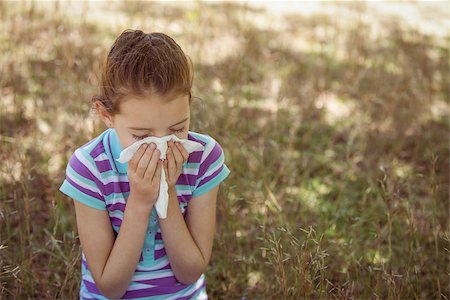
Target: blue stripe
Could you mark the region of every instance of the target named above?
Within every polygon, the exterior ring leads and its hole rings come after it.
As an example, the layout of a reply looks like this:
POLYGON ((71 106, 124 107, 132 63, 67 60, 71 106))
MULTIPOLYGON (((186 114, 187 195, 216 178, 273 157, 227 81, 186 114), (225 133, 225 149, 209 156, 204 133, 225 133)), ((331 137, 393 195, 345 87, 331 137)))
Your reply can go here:
POLYGON ((208 144, 210 139, 209 135, 201 134, 193 132, 190 131, 191 135, 195 138, 202 141, 202 142, 206 142, 204 143, 208 144))
POLYGON ((97 184, 93 181, 84 177, 78 173, 68 164, 67 167, 66 171, 69 175, 86 184, 87 185, 91 186, 94 189, 100 194, 102 194, 99 190, 97 184))
POLYGON ((205 176, 208 172, 208 171, 213 169, 219 164, 224 163, 224 154, 222 151, 221 154, 217 160, 209 166, 205 173, 203 176, 197 179, 196 182, 195 186, 198 186, 199 182, 205 178, 211 175, 205 176))
POLYGON ((73 199, 78 201, 89 206, 99 210, 106 210, 106 206, 105 202, 101 201, 100 200, 83 193, 77 189, 71 184, 66 180, 65 179, 59 190, 67 195, 73 199))
POLYGON ((86 144, 82 147, 81 148, 87 152, 88 153, 89 153, 102 141, 104 133, 103 133, 92 141, 92 143, 87 143, 87 146, 86 144))
POLYGON ((184 164, 185 168, 194 169, 198 168, 200 164, 201 163, 195 162, 187 162, 184 164))
POLYGON ((196 189, 194 191, 192 195, 193 198, 196 197, 200 196, 204 194, 220 183, 222 181, 230 174, 230 171, 226 165, 224 163, 222 171, 209 181, 196 189))
MULTIPOLYGON (((112 199, 110 198, 117 200, 122 199, 126 204, 126 200, 128 199, 130 192, 126 192, 120 193, 120 192, 118 193, 111 193, 110 195, 104 196, 104 197, 107 203, 108 202, 112 199)), ((116 182, 114 182, 114 184, 119 184, 116 182)), ((117 202, 119 201, 115 201, 117 202)))

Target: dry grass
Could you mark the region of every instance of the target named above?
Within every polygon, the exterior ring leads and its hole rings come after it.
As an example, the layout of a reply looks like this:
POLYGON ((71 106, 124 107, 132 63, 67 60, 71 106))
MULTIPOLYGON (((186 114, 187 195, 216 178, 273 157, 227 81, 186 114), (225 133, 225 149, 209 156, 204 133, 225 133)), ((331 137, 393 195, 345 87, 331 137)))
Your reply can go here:
POLYGON ((176 39, 194 60, 196 72, 191 130, 208 133, 219 140, 224 149, 231 175, 224 183, 218 203, 218 227, 211 264, 207 272, 208 293, 212 299, 449 299, 449 98, 449 35, 438 37, 408 27, 398 19, 376 16, 362 3, 339 5, 336 14, 288 15, 277 19, 258 8, 228 3, 165 3, 115 2, 105 7, 100 4, 86 3, 69 10, 66 3, 28 3, 0 2, 0 71, 0 263, 0 299, 77 299, 80 279, 80 249, 72 203, 58 191, 68 159, 75 149, 105 129, 90 110, 89 100, 95 89, 101 59, 116 36, 125 28, 140 28, 146 31, 165 31, 176 39))

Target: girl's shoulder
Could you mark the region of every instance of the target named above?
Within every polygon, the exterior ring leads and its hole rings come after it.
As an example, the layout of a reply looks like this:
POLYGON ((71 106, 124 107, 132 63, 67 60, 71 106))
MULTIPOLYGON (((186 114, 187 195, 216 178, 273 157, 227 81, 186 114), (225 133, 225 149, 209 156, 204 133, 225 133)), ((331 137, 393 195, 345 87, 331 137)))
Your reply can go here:
POLYGON ((196 162, 200 163, 200 165, 203 169, 208 167, 212 164, 217 163, 218 159, 224 160, 224 152, 222 147, 216 139, 211 136, 207 134, 190 131, 188 133, 188 140, 194 141, 199 143, 203 146, 203 150, 199 150, 194 154, 196 158, 196 162))
POLYGON ((67 163, 66 170, 66 177, 59 189, 60 191, 74 199, 78 200, 88 205, 101 210, 106 210, 104 199, 104 195, 108 192, 108 187, 106 177, 106 173, 110 173, 111 167, 107 153, 108 140, 110 129, 107 129, 97 136, 76 149, 70 157, 67 163))
POLYGON ((192 131, 188 131, 188 140, 196 141, 204 146, 206 151, 206 147, 213 147, 217 145, 217 146, 221 148, 220 144, 219 143, 216 139, 209 135, 210 134, 196 132, 192 131))
POLYGON ((199 196, 207 192, 226 178, 231 173, 225 162, 225 157, 223 149, 217 140, 207 134, 189 131, 188 135, 188 139, 201 143, 204 147, 204 149, 195 153, 193 153, 189 156, 188 163, 192 163, 197 166, 196 178, 193 190, 193 197, 199 196))
POLYGON ((105 146, 109 144, 107 140, 112 129, 108 128, 95 137, 88 141, 84 144, 78 147, 75 151, 80 151, 86 153, 93 159, 97 157, 100 153, 106 152, 105 146))
POLYGON ((210 136, 206 134, 201 133, 192 131, 188 131, 188 140, 190 140, 201 143, 204 146, 208 143, 210 136))

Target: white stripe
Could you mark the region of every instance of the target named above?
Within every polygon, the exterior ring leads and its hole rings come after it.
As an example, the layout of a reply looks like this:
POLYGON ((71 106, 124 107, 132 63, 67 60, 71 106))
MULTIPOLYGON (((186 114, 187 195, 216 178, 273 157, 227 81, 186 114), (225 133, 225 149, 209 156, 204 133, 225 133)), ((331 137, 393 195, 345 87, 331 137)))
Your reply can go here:
POLYGON ((82 279, 85 280, 90 281, 90 282, 95 284, 95 281, 92 276, 90 271, 86 268, 86 272, 83 274, 82 279))
MULTIPOLYGON (((117 182, 121 181, 122 182, 126 182, 128 181, 128 177, 127 174, 121 174, 119 172, 117 176, 116 174, 109 176, 103 176, 102 174, 102 181, 105 185, 111 182, 117 182)), ((110 165, 111 165, 108 157, 105 153, 101 153, 98 157, 94 159, 96 162, 100 162, 107 161, 109 166, 110 165)))
POLYGON ((162 243, 161 245, 157 244, 156 246, 155 244, 155 250, 160 250, 164 248, 164 246, 162 243))
MULTIPOLYGON (((127 289, 127 292, 130 291, 145 289, 149 288, 158 287, 157 285, 147 284, 137 283, 133 283, 132 285, 130 284, 127 289)), ((85 276, 87 277, 82 279, 87 280, 89 281, 97 286, 92 278, 92 276, 88 275, 90 276, 85 276)), ((90 294, 89 297, 92 297, 90 294)))
POLYGON ((139 290, 148 288, 157 287, 157 285, 147 284, 137 283, 133 283, 133 284, 128 286, 127 291, 127 292, 130 291, 139 290))
POLYGON ((211 175, 222 167, 224 163, 224 159, 222 155, 220 156, 222 157, 218 159, 219 163, 216 164, 211 170, 207 170, 207 171, 202 177, 197 179, 196 182, 195 189, 193 190, 197 189, 198 185, 202 180, 211 175))
POLYGON ((183 168, 182 173, 188 175, 197 175, 198 173, 198 168, 183 168))
POLYGON ((155 279, 166 278, 174 276, 174 272, 173 274, 172 270, 169 269, 165 272, 158 273, 154 274, 140 274, 136 272, 134 274, 132 277, 132 281, 139 281, 155 279), (138 274, 140 275, 135 275, 138 274))
POLYGON ((214 148, 215 144, 215 143, 216 142, 212 141, 208 143, 207 143, 205 147, 205 149, 202 156, 200 164, 204 162, 214 148))
POLYGON ((117 182, 121 181, 124 182, 128 182, 128 175, 121 174, 120 173, 118 177, 117 175, 106 176, 102 179, 103 183, 103 184, 107 184, 111 182, 117 182))
POLYGON ((205 289, 202 289, 200 293, 197 298, 197 300, 203 300, 208 299, 207 294, 205 289))
MULTIPOLYGON (((70 172, 69 171, 66 175, 66 176, 80 186, 91 191, 95 193, 97 193, 101 195, 101 193, 98 188, 92 186, 84 183, 84 182, 79 181, 78 179, 73 176, 72 176, 70 172)), ((78 175, 81 176, 83 175, 78 175)))
POLYGON ((110 194, 111 195, 107 197, 113 197, 109 199, 108 200, 106 196, 105 198, 105 202, 106 200, 107 205, 111 205, 119 203, 125 205, 126 203, 126 201, 124 197, 123 198, 123 193, 112 193, 116 196, 115 197, 110 194))
MULTIPOLYGON (((175 276, 172 270, 170 269, 166 269, 168 270, 164 270, 164 272, 151 274, 141 274, 137 272, 134 273, 131 280, 134 281, 139 281, 164 278, 175 276)), ((90 269, 85 268, 86 271, 82 278, 91 282, 95 282, 89 270, 90 269)), ((148 284, 144 284, 147 288, 151 285, 148 284)))
POLYGON ((119 219, 123 220, 123 215, 124 215, 122 211, 119 209, 117 209, 111 212, 110 210, 109 215, 111 217, 115 217, 119 219))
POLYGON ((95 158, 94 157, 94 161, 100 162, 103 161, 109 161, 109 159, 107 155, 104 152, 102 153, 95 158))
POLYGON ((176 192, 177 196, 188 195, 192 195, 192 191, 190 190, 176 190, 176 192))
POLYGON ((102 182, 99 171, 96 166, 92 165, 92 162, 86 159, 80 152, 80 148, 78 148, 74 153, 76 156, 85 167, 101 182, 102 182))

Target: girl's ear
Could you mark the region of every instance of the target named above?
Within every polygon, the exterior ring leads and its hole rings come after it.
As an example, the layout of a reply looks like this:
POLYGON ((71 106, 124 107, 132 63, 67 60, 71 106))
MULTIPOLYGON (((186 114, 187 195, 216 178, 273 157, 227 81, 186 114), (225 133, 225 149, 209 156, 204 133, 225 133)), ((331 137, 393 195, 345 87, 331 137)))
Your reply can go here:
POLYGON ((96 109, 102 120, 108 128, 114 127, 113 124, 113 117, 108 113, 106 109, 100 101, 96 101, 95 104, 96 109))

